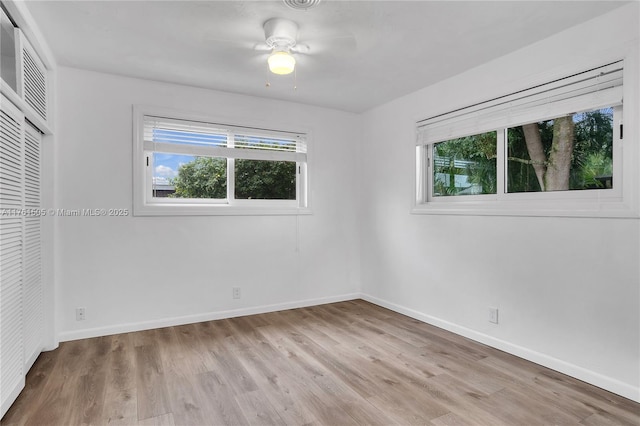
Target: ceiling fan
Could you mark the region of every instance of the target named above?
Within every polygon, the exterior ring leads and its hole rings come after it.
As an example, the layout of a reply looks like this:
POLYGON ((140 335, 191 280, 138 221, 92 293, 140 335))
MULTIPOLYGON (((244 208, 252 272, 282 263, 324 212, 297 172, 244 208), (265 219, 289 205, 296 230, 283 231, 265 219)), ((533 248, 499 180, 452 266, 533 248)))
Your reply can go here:
POLYGON ((254 50, 270 52, 267 61, 270 71, 275 74, 284 75, 292 73, 295 69, 296 59, 293 54, 317 54, 330 52, 334 55, 338 55, 342 52, 355 50, 356 42, 353 35, 344 33, 310 40, 308 44, 298 42, 298 23, 282 18, 270 18, 263 25, 265 41, 254 45, 254 50))
POLYGON ((309 53, 310 47, 305 44, 301 44, 297 43, 298 26, 295 22, 282 18, 271 18, 264 23, 263 27, 265 35, 265 42, 256 45, 254 50, 271 51, 267 61, 270 71, 275 74, 282 75, 290 74, 294 71, 296 62, 292 52, 299 53, 309 53))

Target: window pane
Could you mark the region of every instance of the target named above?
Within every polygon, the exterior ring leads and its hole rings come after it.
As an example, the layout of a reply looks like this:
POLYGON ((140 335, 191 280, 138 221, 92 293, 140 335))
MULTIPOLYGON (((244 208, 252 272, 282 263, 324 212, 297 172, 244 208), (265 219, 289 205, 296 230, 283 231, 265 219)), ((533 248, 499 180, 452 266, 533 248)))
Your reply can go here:
POLYGON ((604 108, 511 128, 507 131, 508 155, 507 192, 533 192, 612 188, 613 184, 613 108, 604 108))
POLYGON ((446 141, 434 144, 433 153, 433 196, 455 196, 464 195, 495 194, 497 186, 496 157, 497 151, 497 132, 492 132, 480 134, 446 141))
POLYGON ((227 162, 226 158, 200 157, 178 154, 158 153, 153 153, 153 197, 185 198, 198 199, 226 199, 227 186, 226 184, 227 162))
POLYGON ((259 199, 292 200, 296 200, 296 163, 284 161, 271 161, 240 159, 235 159, 235 199, 259 199))

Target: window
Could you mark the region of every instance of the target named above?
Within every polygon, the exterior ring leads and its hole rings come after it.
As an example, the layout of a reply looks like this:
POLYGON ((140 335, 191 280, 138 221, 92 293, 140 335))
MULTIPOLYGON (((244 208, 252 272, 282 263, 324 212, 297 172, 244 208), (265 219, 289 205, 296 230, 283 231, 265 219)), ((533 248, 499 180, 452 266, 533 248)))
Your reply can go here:
POLYGON ((416 169, 416 192, 415 213, 431 213, 544 215, 613 216, 622 215, 618 209, 628 208, 622 205, 622 127, 623 67, 621 61, 483 103, 428 119, 417 123, 416 169))
POLYGON ((613 189, 613 131, 616 108, 608 107, 555 118, 508 128, 506 133, 507 141, 507 193, 579 190, 590 189, 613 189))
POLYGON ((433 180, 433 197, 486 194, 495 194, 497 189, 496 172, 496 163, 497 143, 496 132, 489 132, 481 134, 464 137, 433 144, 433 180))
POLYGON ((176 113, 136 108, 136 152, 134 168, 136 177, 134 211, 135 215, 197 215, 220 214, 284 214, 307 213, 307 137, 305 133, 273 130, 222 124, 200 118, 175 118, 176 113))

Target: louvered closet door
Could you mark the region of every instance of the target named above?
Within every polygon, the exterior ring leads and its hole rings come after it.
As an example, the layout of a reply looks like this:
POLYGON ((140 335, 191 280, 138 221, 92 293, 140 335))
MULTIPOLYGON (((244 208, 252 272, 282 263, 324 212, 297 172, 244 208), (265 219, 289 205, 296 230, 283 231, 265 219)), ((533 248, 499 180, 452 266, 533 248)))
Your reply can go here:
POLYGON ((18 93, 25 101, 41 118, 47 121, 48 117, 48 98, 47 94, 48 90, 47 70, 43 63, 22 32, 18 28, 16 37, 20 40, 19 64, 18 93))
POLYGON ((24 166, 24 117, 4 96, 0 95, 0 380, 1 414, 3 415, 24 386, 24 362, 22 300, 24 233, 24 219, 18 210, 23 208, 24 166))
MULTIPOLYGON (((41 242, 41 218, 38 214, 25 215, 24 222, 23 290, 23 318, 24 352, 25 372, 29 369, 42 350, 42 309, 41 242)), ((41 135, 39 131, 28 123, 25 128, 24 163, 24 205, 26 210, 39 211, 41 207, 40 198, 40 153, 41 135)))

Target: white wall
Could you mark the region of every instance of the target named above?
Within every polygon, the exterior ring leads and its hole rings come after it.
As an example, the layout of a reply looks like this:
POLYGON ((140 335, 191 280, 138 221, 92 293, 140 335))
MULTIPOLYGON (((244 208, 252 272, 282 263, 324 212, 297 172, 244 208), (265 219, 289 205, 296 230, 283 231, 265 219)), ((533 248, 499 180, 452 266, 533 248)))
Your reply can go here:
POLYGON ((359 290, 358 244, 356 210, 357 170, 354 166, 360 129, 360 117, 353 114, 302 105, 60 67, 58 71, 58 111, 56 207, 65 209, 132 208, 132 104, 164 107, 204 114, 238 123, 262 121, 285 129, 288 124, 310 128, 313 138, 309 153, 312 215, 295 216, 136 217, 57 217, 56 265, 58 331, 61 340, 205 319, 353 297, 359 290), (85 307, 87 320, 80 322, 75 320, 75 307, 85 307), (232 300, 232 289, 241 286, 242 299, 232 300))
MULTIPOLYGON (((361 236, 363 291, 368 299, 432 323, 552 367, 640 401, 640 229, 638 219, 632 219, 410 215, 413 196, 415 121, 528 87, 581 64, 600 65, 626 56, 631 78, 624 83, 633 90, 625 100, 625 141, 635 145, 638 140, 638 6, 636 2, 612 13, 368 112, 363 117, 362 173, 363 177, 361 236), (500 309, 500 325, 488 323, 488 306, 500 309), (394 149, 389 150, 389 140, 395 143, 394 149)), ((640 168, 636 148, 627 144, 625 153, 634 155, 632 168, 640 168)))

